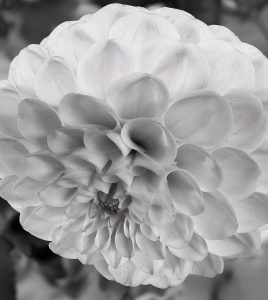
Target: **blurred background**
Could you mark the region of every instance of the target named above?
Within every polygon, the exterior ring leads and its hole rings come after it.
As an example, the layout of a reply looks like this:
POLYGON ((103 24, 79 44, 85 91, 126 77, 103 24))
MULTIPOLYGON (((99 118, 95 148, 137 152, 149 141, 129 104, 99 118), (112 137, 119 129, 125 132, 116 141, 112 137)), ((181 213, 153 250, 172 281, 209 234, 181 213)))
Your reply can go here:
MULTIPOLYGON (((92 267, 82 265, 76 261, 64 259, 52 253, 48 248, 47 243, 30 235, 21 228, 18 219, 18 215, 4 200, 0 198, 0 300, 100 300, 109 298, 109 300, 224 300, 268 300, 268 250, 267 237, 263 236, 264 244, 263 250, 258 257, 246 260, 227 262, 224 273, 213 279, 208 279, 192 276, 180 287, 162 290, 151 287, 128 288, 102 278, 92 267)), ((208 24, 220 24, 226 26, 238 35, 241 40, 259 48, 264 54, 268 55, 268 0, 172 0, 168 1, 138 0, 118 1, 96 0, 0 0, 0 80, 7 78, 9 64, 22 48, 31 43, 38 43, 51 32, 53 28, 64 21, 77 19, 86 14, 93 13, 102 6, 115 2, 146 7, 167 6, 182 9, 187 11, 208 24)))

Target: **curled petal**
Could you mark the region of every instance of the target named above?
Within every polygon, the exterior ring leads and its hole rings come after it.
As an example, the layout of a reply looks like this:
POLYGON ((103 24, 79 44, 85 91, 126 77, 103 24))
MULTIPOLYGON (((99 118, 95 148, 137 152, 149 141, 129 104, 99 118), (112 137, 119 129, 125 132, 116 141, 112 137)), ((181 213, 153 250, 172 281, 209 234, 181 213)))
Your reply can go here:
POLYGON ((263 111, 263 107, 261 103, 258 98, 251 94, 241 91, 235 91, 225 96, 231 106, 233 118, 233 122, 232 129, 230 136, 227 138, 226 145, 232 147, 240 149, 245 151, 250 152, 258 148, 263 141, 265 137, 267 130, 267 118, 263 111))
POLYGON ((9 81, 16 87, 20 94, 22 98, 32 97, 36 97, 36 95, 33 86, 33 82, 35 81, 36 75, 39 69, 42 64, 48 57, 46 50, 41 46, 33 44, 22 50, 12 63, 9 74, 9 81))
POLYGON ((208 253, 207 246, 205 240, 198 235, 194 233, 190 242, 186 247, 178 249, 169 247, 169 251, 175 256, 182 259, 188 259, 192 261, 201 261, 206 257, 208 253))
POLYGON ((236 231, 238 227, 236 216, 233 208, 229 202, 228 199, 218 192, 212 193, 203 193, 203 197, 205 204, 205 210, 199 215, 191 218, 193 219, 195 231, 199 234, 206 239, 210 239, 214 240, 225 239, 233 235, 236 231))
POLYGON ((76 87, 75 78, 73 73, 66 65, 65 61, 61 58, 54 57, 47 60, 42 64, 37 73, 35 80, 35 92, 39 99, 53 106, 57 106, 64 95, 69 93, 76 92, 76 87))
POLYGON ((93 97, 80 94, 70 94, 65 96, 59 105, 59 115, 62 121, 67 124, 72 126, 87 125, 95 125, 99 126, 103 128, 107 128, 111 129, 116 128, 117 122, 113 113, 110 109, 101 103, 101 101, 93 97))
POLYGON ((73 150, 84 146, 83 141, 83 132, 75 129, 67 128, 59 128, 49 135, 47 137, 47 142, 49 147, 54 153, 63 154, 69 153, 73 151, 73 150))
POLYGON ((123 222, 122 224, 121 222, 116 231, 114 239, 115 239, 115 245, 117 249, 123 257, 130 258, 133 256, 133 244, 131 238, 127 237, 124 232, 123 222))
POLYGON ((258 166, 254 160, 248 155, 244 152, 233 148, 222 148, 217 150, 212 153, 212 157, 216 160, 222 171, 223 175, 223 181, 220 190, 227 196, 234 200, 239 200, 247 197, 256 190, 257 185, 260 174, 260 170, 258 166))
POLYGON ((17 127, 17 120, 18 106, 20 99, 19 94, 14 90, 7 87, 3 87, 3 89, 0 85, 0 105, 1 109, 0 114, 0 132, 13 137, 20 137, 21 135, 17 127))
POLYGON ((190 218, 184 215, 180 214, 176 214, 174 221, 166 224, 165 225, 162 229, 160 235, 160 239, 166 246, 171 247, 176 249, 179 248, 185 247, 190 241, 192 237, 193 233, 193 224, 190 218))
POLYGON ((268 223, 268 196, 265 194, 258 193, 254 193, 247 198, 234 203, 233 207, 235 211, 237 217, 238 223, 238 228, 237 232, 241 233, 245 233, 256 229, 268 223))
POLYGON ((47 182, 52 181, 58 178, 63 173, 65 169, 61 162, 59 161, 55 158, 49 155, 43 154, 37 154, 29 156, 26 159, 26 173, 31 177, 37 180, 47 182))
POLYGON ((48 205, 54 207, 62 207, 68 205, 73 198, 74 195, 77 190, 76 188, 67 188, 60 186, 56 184, 52 184, 47 186, 38 193, 38 195, 41 201, 46 205, 48 205))
POLYGON ((163 125, 155 121, 141 118, 138 118, 127 122, 123 127, 121 133, 122 138, 126 145, 131 148, 155 160, 161 164, 167 164, 171 163, 174 159, 176 155, 176 146, 175 142, 173 138, 163 126, 163 125))
POLYGON ((231 110, 226 100, 219 95, 211 91, 204 90, 192 93, 171 105, 165 115, 165 123, 167 127, 176 138, 184 140, 190 143, 198 144, 198 145, 209 148, 215 147, 222 144, 230 132, 232 119, 231 110))
POLYGON ((255 79, 255 72, 254 67, 250 60, 246 55, 235 49, 235 47, 230 43, 224 41, 218 40, 211 40, 199 44, 205 53, 210 63, 211 71, 208 83, 208 88, 222 94, 228 92, 233 89, 250 90, 254 87, 255 79))
POLYGON ((4 168, 4 169, 0 171, 2 172, 4 176, 8 175, 13 174, 20 176, 24 174, 25 174, 25 159, 29 154, 28 150, 20 143, 18 141, 10 139, 0 139, 0 161, 4 168))
POLYGON ((66 217, 62 208, 57 208, 44 205, 40 205, 36 207, 31 206, 24 209, 20 216, 20 223, 24 229, 37 237, 41 239, 47 240, 51 240, 53 231, 58 227, 65 221, 66 217))
POLYGON ((147 44, 140 55, 139 70, 143 72, 152 74, 157 77, 163 80, 169 90, 170 95, 172 99, 177 99, 183 94, 187 92, 205 87, 209 76, 209 65, 205 56, 199 48, 190 44, 182 43, 175 39, 167 38, 159 38, 147 44))
POLYGON ((98 41, 93 45, 85 56, 80 60, 77 71, 77 77, 79 88, 82 93, 102 99, 106 96, 107 92, 114 82, 123 76, 133 71, 134 69, 132 51, 128 46, 124 45, 117 41, 113 40, 98 41))
POLYGON ((122 40, 127 43, 140 47, 145 43, 162 36, 165 37, 169 37, 180 38, 176 30, 173 25, 162 17, 154 14, 150 14, 146 12, 136 12, 128 15, 122 18, 113 25, 109 32, 109 37, 114 39, 118 39, 122 40))
POLYGON ((167 182, 169 190, 173 200, 173 203, 178 213, 184 213, 191 216, 200 214, 204 209, 204 201, 202 197, 201 191, 198 185, 192 176, 187 172, 183 170, 177 170, 170 173, 167 177, 167 182))
POLYGON ((141 117, 150 118, 160 116, 167 108, 169 100, 169 94, 166 87, 162 81, 148 74, 139 73, 135 73, 130 75, 125 76, 116 82, 111 88, 108 93, 106 101, 112 107, 119 117, 126 119, 131 119, 141 117))
POLYGON ((188 144, 184 144, 178 148, 177 154, 176 161, 179 167, 188 171, 194 176, 202 190, 207 191, 213 191, 219 188, 222 181, 222 173, 220 168, 216 162, 211 156, 210 154, 205 151, 200 147, 194 145, 188 144))
POLYGON ((54 131, 61 127, 61 123, 55 111, 51 108, 45 103, 37 100, 30 99, 26 99, 19 103, 18 112, 18 127, 22 135, 31 142, 35 144, 39 144, 43 145, 47 143, 47 135, 54 133, 54 131))
POLYGON ((109 231, 107 227, 108 226, 105 226, 97 228, 97 230, 95 238, 95 244, 98 249, 102 249, 108 242, 109 244, 109 231))
POLYGON ((203 276, 211 278, 216 276, 217 275, 222 273, 224 268, 224 262, 222 258, 220 257, 209 253, 207 257, 203 260, 195 263, 192 272, 192 274, 196 275, 203 276))

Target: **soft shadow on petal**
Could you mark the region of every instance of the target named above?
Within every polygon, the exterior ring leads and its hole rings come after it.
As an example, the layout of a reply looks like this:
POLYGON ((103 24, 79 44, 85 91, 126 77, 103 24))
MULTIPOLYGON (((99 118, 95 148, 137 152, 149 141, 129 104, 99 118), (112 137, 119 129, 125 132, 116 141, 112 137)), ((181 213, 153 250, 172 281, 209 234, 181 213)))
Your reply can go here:
POLYGON ((62 121, 67 124, 72 126, 89 125, 95 125, 106 128, 112 129, 117 126, 117 121, 113 112, 98 99, 90 96, 79 94, 74 94, 72 93, 65 96, 62 100, 59 105, 59 115, 62 121))
POLYGON ((258 166, 254 160, 248 155, 244 152, 233 148, 222 148, 217 150, 212 153, 212 157, 216 160, 222 171, 223 175, 223 181, 220 189, 225 195, 233 200, 239 200, 249 196, 249 195, 255 191, 258 183, 258 180, 261 174, 258 166))
POLYGON ((54 180, 56 179, 61 175, 62 175, 65 169, 61 162, 55 158, 49 155, 43 154, 37 154, 29 156, 26 159, 26 173, 31 177, 39 181, 49 182, 54 180))
POLYGON ((5 170, 1 170, 1 173, 4 171, 7 174, 0 174, 3 175, 9 175, 14 174, 20 176, 25 174, 25 159, 29 154, 28 150, 20 143, 18 141, 10 139, 0 139, 0 159, 1 165, 2 163, 5 168, 5 170))
POLYGON ((162 124, 156 121, 143 118, 138 118, 127 122, 123 127, 121 133, 122 138, 126 145, 132 149, 151 158, 151 159, 155 160, 160 164, 167 165, 171 163, 175 159, 176 155, 176 144, 174 139, 171 135, 165 128, 162 124))
POLYGON ((47 145, 47 136, 52 133, 57 129, 61 127, 61 122, 56 113, 56 112, 45 103, 37 100, 31 99, 26 99, 19 103, 18 112, 18 126, 19 130, 24 137, 32 143, 36 144, 47 145))
POLYGON ((57 106, 62 98, 64 96, 69 93, 76 92, 77 88, 76 87, 75 75, 67 66, 65 60, 56 56, 45 61, 41 66, 38 71, 34 81, 35 92, 39 99, 53 106, 57 106))
POLYGON ((237 217, 238 223, 238 228, 237 232, 242 233, 248 232, 256 229, 268 223, 268 195, 260 193, 254 193, 247 198, 234 203, 233 207, 237 217))
POLYGON ((211 155, 204 150, 200 147, 194 145, 188 144, 184 144, 178 148, 177 156, 176 161, 179 167, 188 171, 194 176, 198 183, 201 189, 205 191, 214 191, 219 188, 222 181, 222 173, 220 168, 216 162, 211 156, 211 155))
POLYGON ((126 119, 130 119, 140 117, 150 118, 160 116, 167 108, 169 101, 169 93, 164 83, 160 80, 151 75, 142 73, 133 73, 122 78, 115 83, 108 92, 106 102, 112 107, 119 117, 126 119))
POLYGON ((223 240, 206 240, 209 252, 215 255, 226 257, 249 257, 254 255, 259 249, 260 251, 261 241, 260 232, 256 231, 254 231, 247 233, 243 233, 237 234, 227 239, 223 240))
POLYGON ((42 205, 35 207, 30 206, 24 209, 21 213, 20 218, 20 222, 23 228, 35 236, 41 239, 47 240, 51 240, 53 231, 63 223, 66 219, 63 208, 58 208, 42 205))
POLYGON ((20 97, 18 93, 13 89, 9 89, 7 85, 2 87, 0 85, 0 108, 1 106, 0 115, 0 132, 8 135, 14 137, 20 137, 21 135, 17 127, 17 118, 18 106, 20 99, 20 97))
POLYGON ((267 88, 268 84, 268 63, 266 57, 263 63, 262 63, 256 71, 255 89, 255 90, 259 90, 265 88, 267 88))
POLYGON ((177 257, 183 259, 188 259, 192 261, 202 261, 208 254, 207 246, 205 240, 201 237, 198 235, 194 233, 192 238, 188 245, 186 247, 178 249, 172 248, 170 247, 168 248, 171 253, 177 257))
POLYGON ((203 197, 204 201, 205 209, 201 214, 192 218, 194 225, 194 230, 199 234, 206 239, 212 240, 219 239, 225 239, 233 235, 236 231, 238 227, 236 216, 233 208, 229 202, 228 199, 218 192, 212 193, 203 193, 203 197))
POLYGON ((240 91, 234 91, 224 96, 232 108, 233 122, 232 128, 230 136, 226 139, 226 145, 232 147, 240 149, 249 152, 253 151, 260 146, 264 139, 266 135, 267 131, 267 117, 263 110, 263 106, 256 96, 252 94, 246 92, 240 91))
POLYGON ((163 80, 167 87, 170 93, 171 99, 176 99, 181 97, 185 93, 198 89, 206 87, 207 85, 209 74, 209 65, 206 57, 198 47, 191 44, 183 43, 173 38, 158 38, 147 44, 142 51, 138 65, 139 71, 152 74, 157 77, 163 80))
POLYGON ((122 18, 114 24, 111 28, 109 32, 109 37, 114 39, 118 39, 122 40, 127 43, 138 47, 138 49, 148 42, 154 39, 161 37, 173 37, 179 39, 179 35, 176 30, 174 26, 164 18, 160 16, 146 12, 136 12, 128 15, 122 18))
POLYGON ((239 51, 230 43, 224 41, 218 40, 213 40, 199 43, 199 45, 203 50, 206 54, 208 60, 209 60, 211 71, 208 84, 208 88, 222 94, 228 92, 233 89, 250 90, 254 87, 255 79, 255 72, 254 67, 249 58, 244 54, 239 51))
POLYGON ((38 71, 43 62, 49 57, 45 49, 41 46, 33 44, 22 50, 19 54, 13 61, 11 64, 9 75, 9 81, 14 84, 14 85, 18 90, 22 98, 32 97, 36 97, 33 84, 35 80, 38 71))
POLYGON ((207 257, 203 260, 195 263, 192 272, 192 274, 205 277, 212 278, 216 276, 217 275, 222 273, 224 268, 224 262, 222 258, 220 257, 209 253, 207 257))
POLYGON ((88 95, 104 99, 109 89, 116 80, 125 75, 134 71, 134 59, 131 47, 125 45, 120 41, 110 40, 98 41, 91 47, 86 55, 80 60, 77 71, 78 86, 81 92, 88 95))
POLYGON ((190 143, 196 144, 203 147, 210 148, 216 147, 222 144, 231 131, 232 121, 231 109, 226 100, 221 96, 209 90, 203 90, 194 92, 174 103, 170 106, 165 115, 165 124, 166 126, 176 138, 184 140, 190 143))
POLYGON ((171 172, 167 177, 167 182, 170 193, 172 197, 174 206, 178 213, 183 213, 191 216, 200 214, 204 210, 205 206, 204 205, 204 201, 199 187, 195 180, 187 171, 181 169, 171 172))

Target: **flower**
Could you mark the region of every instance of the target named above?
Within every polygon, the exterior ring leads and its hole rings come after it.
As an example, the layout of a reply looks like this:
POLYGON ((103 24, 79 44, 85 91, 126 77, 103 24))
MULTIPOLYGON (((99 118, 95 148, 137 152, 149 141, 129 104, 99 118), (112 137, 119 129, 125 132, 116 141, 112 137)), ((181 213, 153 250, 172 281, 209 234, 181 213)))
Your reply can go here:
POLYGON ((268 61, 259 50, 242 42, 227 28, 220 26, 208 26, 184 11, 166 8, 150 11, 142 8, 113 4, 79 20, 61 24, 39 45, 29 45, 11 63, 8 80, 0 83, 1 102, 0 123, 0 169, 3 178, 0 183, 0 193, 20 214, 20 221, 25 230, 42 239, 50 241, 51 250, 67 258, 78 259, 85 264, 92 264, 106 278, 131 286, 150 284, 162 288, 179 285, 190 273, 210 277, 222 272, 224 259, 253 256, 260 248, 260 231, 268 222, 267 110, 268 88, 268 61))

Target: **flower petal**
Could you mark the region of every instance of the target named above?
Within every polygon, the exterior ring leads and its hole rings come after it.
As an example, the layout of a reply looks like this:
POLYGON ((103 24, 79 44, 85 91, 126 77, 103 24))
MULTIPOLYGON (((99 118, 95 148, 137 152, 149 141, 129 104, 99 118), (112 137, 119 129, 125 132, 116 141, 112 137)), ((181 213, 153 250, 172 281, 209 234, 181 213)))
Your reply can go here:
POLYGON ((167 38, 159 38, 154 40, 146 45, 141 53, 138 67, 141 72, 149 73, 163 80, 169 90, 172 99, 177 99, 183 94, 206 86, 209 75, 209 65, 205 56, 199 48, 189 43, 190 44, 183 43, 175 39, 167 38))
POLYGON ((209 28, 214 38, 218 40, 221 40, 229 42, 237 42, 240 44, 242 44, 239 39, 231 30, 224 26, 218 25, 210 25, 209 28))
POLYGON ((236 216, 232 206, 229 202, 228 199, 218 192, 212 193, 203 193, 203 197, 205 204, 205 210, 199 215, 192 218, 194 224, 194 228, 196 232, 206 239, 213 240, 225 239, 233 235, 236 231, 238 227, 236 216))
POLYGON ((196 275, 203 276, 211 278, 215 277, 217 275, 222 273, 224 268, 224 262, 222 258, 218 256, 212 255, 214 254, 209 254, 204 260, 195 263, 192 272, 192 274, 196 275))
POLYGON ((106 102, 112 107, 119 117, 126 119, 130 119, 138 117, 143 117, 150 118, 160 116, 167 108, 169 100, 169 94, 167 89, 163 82, 156 78, 148 74, 140 73, 135 73, 123 77, 114 84, 109 91, 107 97, 106 102))
POLYGON ((122 40, 127 43, 132 44, 140 48, 143 44, 152 40, 159 37, 169 37, 180 38, 176 30, 173 25, 162 17, 152 14, 145 12, 138 12, 136 13, 132 13, 120 19, 112 26, 109 32, 109 37, 113 39, 117 39, 122 40))
POLYGON ((31 142, 35 144, 39 144, 44 145, 47 143, 47 136, 52 133, 57 129, 61 127, 61 123, 55 111, 49 107, 46 103, 36 100, 30 99, 26 99, 19 103, 18 112, 18 127, 22 135, 31 142))
POLYGON ((177 156, 176 161, 179 167, 186 170, 194 176, 202 190, 207 191, 213 191, 219 188, 222 181, 222 173, 220 168, 216 162, 211 156, 210 154, 205 151, 200 147, 194 145, 188 144, 184 144, 178 148, 177 156))
POLYGON ((248 155, 244 152, 233 148, 223 148, 213 151, 212 156, 216 161, 220 167, 222 171, 223 175, 223 181, 220 189, 225 195, 233 200, 239 200, 244 198, 248 196, 256 190, 258 179, 260 175, 260 170, 258 166, 254 160, 248 155))
POLYGON ((5 168, 3 176, 13 174, 20 176, 25 174, 25 159, 29 154, 28 150, 20 143, 18 141, 10 139, 0 139, 0 159, 1 163, 5 168))
POLYGON ((167 127, 176 138, 188 141, 186 142, 197 144, 204 147, 212 148, 222 144, 230 132, 232 122, 231 110, 226 100, 218 94, 207 90, 203 90, 192 93, 171 105, 165 115, 165 123, 167 127))
POLYGON ((245 233, 256 229, 268 223, 268 196, 265 194, 258 193, 254 193, 247 198, 234 203, 233 207, 235 211, 237 217, 238 223, 238 228, 237 232, 241 233, 245 233))
POLYGON ((123 223, 121 222, 116 231, 114 239, 115 239, 115 245, 117 249, 122 256, 127 258, 131 258, 133 255, 133 244, 131 238, 125 236, 125 234, 123 228, 123 223))
POLYGON ((26 159, 26 173, 31 177, 37 180, 47 182, 52 181, 58 178, 63 173, 65 169, 61 162, 55 158, 49 155, 43 154, 36 154, 34 155, 28 156, 26 159))
POLYGON ((33 44, 22 50, 19 54, 13 61, 10 68, 9 77, 9 81, 16 87, 20 94, 22 98, 34 97, 35 99, 36 95, 33 86, 33 82, 35 81, 36 75, 39 69, 42 64, 48 57, 46 50, 41 46, 33 44))
POLYGON ((201 261, 206 257, 208 253, 207 246, 205 240, 203 240, 203 238, 198 235, 194 233, 192 238, 190 242, 186 247, 178 249, 173 248, 169 247, 169 251, 175 256, 182 259, 188 259, 192 261, 201 261))
POLYGON ((245 151, 250 152, 256 149, 263 141, 265 137, 267 129, 267 118, 263 111, 263 107, 260 101, 252 94, 246 92, 240 91, 235 91, 230 93, 225 96, 231 106, 233 118, 233 124, 231 133, 229 137, 227 138, 226 145, 232 147, 240 149, 245 151))
POLYGON ((66 219, 63 208, 58 208, 42 205, 38 205, 40 206, 34 207, 30 206, 30 207, 25 208, 22 212, 20 216, 20 222, 22 226, 25 230, 29 232, 33 235, 41 239, 47 240, 51 240, 53 231, 63 223, 66 219))
POLYGON ((208 60, 209 60, 211 71, 208 84, 208 88, 222 94, 228 92, 233 89, 250 90, 254 87, 255 79, 255 73, 254 66, 246 55, 235 49, 235 48, 231 43, 219 40, 212 40, 199 43, 199 45, 203 50, 206 54, 208 60))
POLYGON ((59 105, 59 115, 62 121, 67 124, 72 126, 89 125, 95 125, 111 129, 115 128, 117 124, 117 121, 112 111, 107 107, 101 103, 101 101, 93 97, 80 94, 70 94, 65 96, 59 105))
POLYGON ((53 106, 57 106, 62 98, 65 94, 76 92, 76 85, 75 78, 73 73, 67 66, 65 62, 62 58, 55 57, 47 60, 42 64, 38 71, 34 82, 35 92, 39 99, 53 106))
POLYGON ((167 177, 167 182, 170 193, 172 197, 174 206, 178 213, 184 213, 191 216, 200 214, 204 209, 204 201, 200 189, 198 185, 194 179, 187 171, 181 170, 177 170, 170 173, 167 177))
POLYGON ((79 87, 81 92, 101 99, 105 98, 107 92, 114 82, 123 76, 133 71, 134 69, 132 51, 129 47, 124 45, 120 42, 113 40, 98 41, 93 45, 85 56, 80 60, 77 71, 77 78, 79 87))

